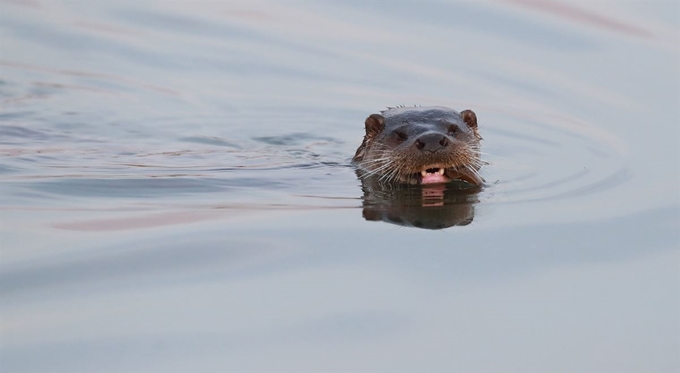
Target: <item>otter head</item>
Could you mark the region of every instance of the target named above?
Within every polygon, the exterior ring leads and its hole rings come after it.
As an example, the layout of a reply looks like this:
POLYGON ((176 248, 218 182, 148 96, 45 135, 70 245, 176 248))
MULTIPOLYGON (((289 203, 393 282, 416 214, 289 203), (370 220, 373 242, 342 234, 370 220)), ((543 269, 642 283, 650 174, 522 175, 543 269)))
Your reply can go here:
POLYGON ((466 110, 460 112, 444 107, 398 107, 370 115, 365 122, 366 134, 353 159, 362 172, 361 177, 377 176, 381 181, 414 184, 427 184, 444 183, 456 180, 462 180, 477 186, 483 184, 483 179, 477 174, 482 164, 479 153, 481 137, 478 132, 477 119, 474 111, 466 110))

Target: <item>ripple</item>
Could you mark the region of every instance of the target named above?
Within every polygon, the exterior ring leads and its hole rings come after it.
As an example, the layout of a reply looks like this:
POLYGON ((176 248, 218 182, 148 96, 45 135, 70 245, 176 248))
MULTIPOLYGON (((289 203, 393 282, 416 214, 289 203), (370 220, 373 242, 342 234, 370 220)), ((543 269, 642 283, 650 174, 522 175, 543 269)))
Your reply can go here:
POLYGON ((255 137, 254 140, 268 144, 273 145, 298 145, 308 143, 310 140, 315 141, 334 142, 338 142, 334 138, 308 133, 290 133, 292 134, 287 134, 275 136, 255 137))
POLYGON ((482 130, 486 140, 482 147, 489 165, 482 169, 489 183, 486 201, 509 203, 530 202, 574 198, 597 193, 602 193, 625 183, 632 178, 632 172, 627 166, 625 160, 625 143, 614 134, 603 131, 593 123, 581 122, 559 116, 548 116, 546 121, 527 120, 523 115, 504 112, 502 127, 498 124, 492 124, 482 130))
POLYGON ((190 137, 185 137, 178 140, 180 141, 194 143, 209 145, 221 146, 225 147, 234 148, 239 149, 237 148, 241 148, 236 144, 230 141, 218 137, 198 136, 194 136, 190 137))
MULTIPOLYGON (((75 146, 74 139, 62 139, 67 145, 58 148, 22 147, 14 151, 8 147, 2 154, 4 177, 16 187, 37 191, 42 196, 57 195, 80 199, 136 199, 151 198, 157 201, 191 195, 247 203, 264 203, 262 192, 274 200, 291 196, 307 200, 307 205, 322 204, 329 198, 346 201, 347 206, 356 206, 356 197, 361 195, 358 181, 348 162, 354 148, 333 137, 307 132, 293 132, 247 139, 215 137, 199 135, 182 137, 179 141, 145 151, 133 145, 123 147, 119 144, 107 143, 98 148, 75 146), (195 144, 180 149, 181 143, 195 144)), ((492 113, 489 124, 482 124, 484 160, 490 163, 481 169, 488 185, 479 195, 481 203, 525 203, 538 201, 572 199, 608 191, 632 179, 632 171, 627 168, 622 151, 626 146, 615 135, 591 128, 592 124, 582 123, 575 125, 572 120, 556 118, 542 122, 527 120, 521 116, 504 114, 496 123, 492 113)), ((15 126, 2 126, 1 130, 26 143, 44 135, 40 132, 15 126)))

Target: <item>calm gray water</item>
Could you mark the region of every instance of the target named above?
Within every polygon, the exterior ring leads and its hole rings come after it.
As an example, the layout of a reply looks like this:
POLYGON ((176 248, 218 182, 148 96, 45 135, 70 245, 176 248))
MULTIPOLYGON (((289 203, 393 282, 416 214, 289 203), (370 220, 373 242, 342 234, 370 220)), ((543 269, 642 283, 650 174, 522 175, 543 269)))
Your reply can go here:
POLYGON ((672 372, 680 369, 680 8, 675 1, 530 1, 246 1, 210 2, 0 0, 0 370, 4 372, 128 372, 267 371, 672 372), (365 194, 349 162, 363 135, 363 121, 369 114, 399 104, 436 105, 475 110, 479 118, 487 184, 481 192, 462 195, 440 190, 432 201, 415 189, 401 193, 365 194))

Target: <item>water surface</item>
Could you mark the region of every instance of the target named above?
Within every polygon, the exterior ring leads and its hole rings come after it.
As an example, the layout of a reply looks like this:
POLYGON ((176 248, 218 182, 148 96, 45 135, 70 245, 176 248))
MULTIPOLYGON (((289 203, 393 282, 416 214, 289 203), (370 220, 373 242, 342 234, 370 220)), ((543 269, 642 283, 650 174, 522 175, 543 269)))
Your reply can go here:
POLYGON ((157 2, 153 1, 61 2, 0 0, 0 364, 4 371, 518 371, 680 371, 680 143, 680 13, 675 2, 567 2, 499 1, 363 2, 157 2), (486 186, 477 193, 418 189, 367 194, 349 162, 363 135, 363 119, 389 106, 417 104, 475 110, 480 121, 486 186))

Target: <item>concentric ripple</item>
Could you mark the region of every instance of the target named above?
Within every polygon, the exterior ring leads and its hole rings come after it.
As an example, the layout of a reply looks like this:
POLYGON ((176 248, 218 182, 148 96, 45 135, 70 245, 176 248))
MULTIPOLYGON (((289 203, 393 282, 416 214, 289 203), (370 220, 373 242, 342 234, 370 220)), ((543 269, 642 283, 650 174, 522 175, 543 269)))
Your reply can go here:
POLYGON ((485 139, 483 146, 484 158, 489 164, 482 169, 488 183, 485 200, 497 202, 513 203, 574 198, 596 193, 601 193, 624 183, 632 177, 632 173, 625 163, 626 144, 615 135, 601 130, 594 124, 562 116, 536 114, 536 118, 528 119, 524 116, 505 112, 499 119, 492 117, 483 132, 485 139))

